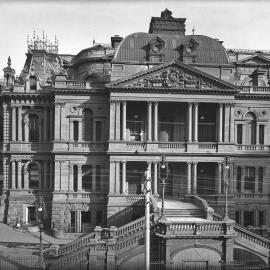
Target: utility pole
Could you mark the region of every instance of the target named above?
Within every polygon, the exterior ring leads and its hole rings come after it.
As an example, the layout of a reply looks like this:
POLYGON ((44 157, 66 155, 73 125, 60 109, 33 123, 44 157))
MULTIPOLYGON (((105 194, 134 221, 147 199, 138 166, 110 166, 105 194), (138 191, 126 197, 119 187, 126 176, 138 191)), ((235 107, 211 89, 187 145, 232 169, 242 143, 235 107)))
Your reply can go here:
POLYGON ((150 270, 150 201, 151 185, 151 181, 150 162, 145 173, 145 185, 144 183, 145 189, 145 270, 150 270))
POLYGON ((228 191, 230 176, 230 159, 227 155, 227 157, 225 157, 224 168, 224 183, 225 201, 225 206, 224 215, 223 219, 225 220, 229 219, 228 202, 228 191))

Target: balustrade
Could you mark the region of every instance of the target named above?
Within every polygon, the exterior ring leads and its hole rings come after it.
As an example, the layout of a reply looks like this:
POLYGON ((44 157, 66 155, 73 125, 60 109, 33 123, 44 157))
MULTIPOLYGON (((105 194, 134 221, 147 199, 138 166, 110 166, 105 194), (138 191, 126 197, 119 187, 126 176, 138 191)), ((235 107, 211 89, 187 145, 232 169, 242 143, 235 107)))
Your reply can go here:
POLYGON ((107 150, 107 143, 103 142, 67 142, 68 151, 72 151, 87 152, 93 151, 94 152, 103 152, 107 150))
POLYGON ((11 142, 9 145, 10 152, 11 151, 45 151, 45 152, 53 150, 52 149, 53 145, 52 143, 36 142, 11 142))
POLYGON ((258 86, 239 86, 240 90, 241 89, 240 93, 250 93, 248 94, 255 93, 270 93, 270 87, 258 86))
POLYGON ((127 142, 127 150, 132 151, 146 151, 146 143, 140 142, 127 142))
POLYGON ((248 144, 250 145, 236 145, 237 151, 262 151, 269 152, 270 148, 269 145, 254 145, 248 144))

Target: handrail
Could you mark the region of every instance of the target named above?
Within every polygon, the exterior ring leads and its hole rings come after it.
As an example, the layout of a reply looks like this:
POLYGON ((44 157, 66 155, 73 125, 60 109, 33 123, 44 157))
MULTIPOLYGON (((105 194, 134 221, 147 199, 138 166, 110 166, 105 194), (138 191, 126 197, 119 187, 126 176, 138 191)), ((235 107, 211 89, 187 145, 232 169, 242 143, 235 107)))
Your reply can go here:
POLYGON ((87 235, 80 238, 70 243, 60 246, 55 255, 56 256, 62 256, 70 253, 73 252, 79 248, 83 248, 86 245, 93 239, 95 239, 95 232, 88 234, 87 235))
MULTIPOLYGON (((243 237, 253 242, 253 243, 256 241, 252 241, 250 238, 256 239, 257 240, 256 243, 257 244, 265 248, 270 249, 270 240, 267 239, 259 235, 248 230, 244 227, 239 224, 235 223, 234 225, 234 229, 237 234, 241 237, 243 237), (243 236, 248 236, 248 238, 243 236)), ((213 214, 214 219, 218 220, 222 220, 222 217, 216 213, 213 214)))

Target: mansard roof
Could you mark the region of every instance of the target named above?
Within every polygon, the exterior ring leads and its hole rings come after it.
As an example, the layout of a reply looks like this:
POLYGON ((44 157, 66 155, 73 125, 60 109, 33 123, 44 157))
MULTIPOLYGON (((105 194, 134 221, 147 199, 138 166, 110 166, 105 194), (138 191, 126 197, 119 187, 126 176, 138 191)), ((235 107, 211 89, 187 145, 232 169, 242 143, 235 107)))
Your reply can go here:
POLYGON ((222 45, 220 41, 207 36, 201 35, 189 35, 163 34, 152 34, 140 32, 131 34, 122 40, 115 54, 114 61, 141 62, 147 62, 147 52, 146 48, 150 41, 157 37, 165 41, 164 58, 164 63, 179 58, 179 48, 182 44, 186 44, 192 38, 198 45, 196 48, 196 63, 219 64, 229 64, 227 53, 225 49, 222 45))
POLYGON ((174 60, 167 63, 159 65, 149 69, 115 81, 108 84, 105 86, 112 91, 131 90, 135 92, 138 91, 166 91, 199 93, 207 92, 213 94, 222 92, 230 95, 234 95, 240 91, 237 87, 227 82, 179 61, 178 60, 174 60))

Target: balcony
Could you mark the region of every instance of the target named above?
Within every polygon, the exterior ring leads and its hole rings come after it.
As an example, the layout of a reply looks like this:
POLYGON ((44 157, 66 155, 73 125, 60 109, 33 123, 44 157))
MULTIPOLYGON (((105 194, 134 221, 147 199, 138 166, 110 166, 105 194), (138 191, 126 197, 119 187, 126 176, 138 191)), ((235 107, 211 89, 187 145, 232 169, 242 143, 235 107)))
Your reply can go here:
POLYGON ((91 86, 89 82, 83 81, 67 80, 58 80, 56 81, 55 82, 55 86, 56 90, 58 88, 74 89, 91 89, 91 86))
POLYGON ((254 145, 250 144, 248 145, 236 145, 236 152, 248 152, 246 153, 255 152, 260 152, 269 153, 270 147, 269 145, 254 145))
POLYGON ((67 142, 66 145, 67 145, 67 149, 65 150, 72 152, 103 152, 107 151, 107 143, 103 142, 67 142))
POLYGON ((270 87, 258 86, 239 86, 238 88, 241 90, 240 93, 253 94, 270 94, 270 87))
POLYGON ((260 202, 264 201, 265 202, 269 202, 270 196, 269 194, 261 193, 236 193, 235 195, 235 199, 239 201, 244 200, 242 201, 246 201, 245 202, 250 200, 251 201, 254 203, 256 201, 260 202))
POLYGON ((15 141, 17 142, 10 142, 9 145, 9 151, 13 152, 49 152, 52 150, 53 144, 48 142, 19 142, 15 141))
POLYGON ((93 192, 82 191, 78 192, 73 192, 59 193, 54 193, 54 198, 58 197, 58 198, 60 197, 67 201, 73 201, 71 200, 81 201, 83 200, 95 202, 100 201, 104 202, 104 200, 107 200, 107 197, 105 193, 99 193, 93 192), (62 196, 63 195, 65 196, 62 196))

